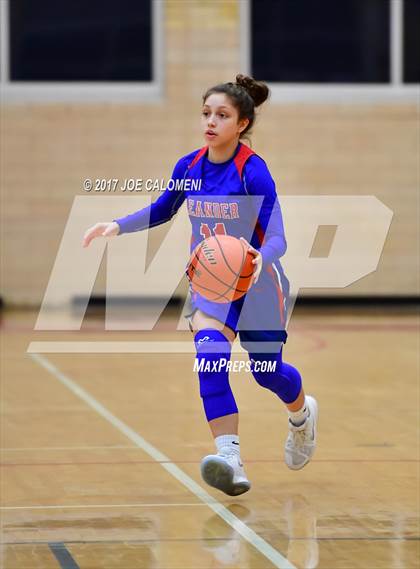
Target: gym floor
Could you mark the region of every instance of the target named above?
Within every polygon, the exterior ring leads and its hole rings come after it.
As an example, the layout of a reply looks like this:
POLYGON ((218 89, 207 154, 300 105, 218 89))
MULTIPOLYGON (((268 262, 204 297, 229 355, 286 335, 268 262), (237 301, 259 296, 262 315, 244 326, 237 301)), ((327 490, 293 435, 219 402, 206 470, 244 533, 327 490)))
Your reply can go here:
MULTIPOLYGON (((170 315, 152 332, 105 332, 102 319, 90 317, 80 332, 33 331, 37 313, 4 311, 1 326, 2 359, 1 428, 2 473, 1 477, 2 567, 9 569, 146 569, 262 568, 401 569, 418 567, 419 553, 419 456, 418 452, 419 350, 418 316, 413 310, 297 310, 292 318, 283 358, 300 369, 306 392, 318 398, 320 412, 317 450, 313 461, 299 472, 290 471, 283 462, 283 449, 287 431, 286 409, 274 395, 259 387, 247 372, 233 373, 230 380, 240 409, 241 454, 253 489, 234 499, 206 486, 200 477, 200 459, 215 450, 203 413, 193 366, 194 355, 191 333, 174 331, 176 322, 170 315), (106 342, 135 341, 144 346, 180 339, 187 348, 179 353, 117 353, 106 353, 106 342), (73 340, 93 343, 85 354, 72 347, 73 340), (68 342, 60 353, 53 353, 55 341, 68 342)), ((233 358, 246 359, 245 353, 235 353, 233 358)))

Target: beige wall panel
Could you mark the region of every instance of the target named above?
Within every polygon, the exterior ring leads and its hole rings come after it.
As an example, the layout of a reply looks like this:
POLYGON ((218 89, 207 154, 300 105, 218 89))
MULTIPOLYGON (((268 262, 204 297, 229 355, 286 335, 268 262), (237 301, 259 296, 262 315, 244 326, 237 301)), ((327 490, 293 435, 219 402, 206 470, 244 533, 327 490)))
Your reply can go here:
MULTIPOLYGON (((237 2, 169 1, 165 11, 164 102, 153 104, 32 104, 3 106, 1 115, 2 257, 2 296, 6 302, 38 305, 42 299, 75 195, 86 195, 82 188, 83 178, 169 178, 173 167, 179 157, 202 145, 199 124, 201 97, 206 88, 216 83, 231 80, 240 69, 239 15, 237 2)), ((284 105, 268 103, 260 112, 252 142, 253 148, 265 158, 276 181, 280 199, 282 195, 374 195, 395 213, 377 271, 343 290, 306 290, 302 294, 398 294, 411 295, 417 292, 418 251, 416 247, 419 179, 418 110, 414 105, 400 104, 359 105, 284 105)), ((153 254, 167 229, 159 228, 151 232, 149 252, 153 254)), ((99 293, 105 290, 104 271, 100 272, 95 289, 99 293)), ((188 242, 190 229, 186 227, 181 237, 188 242)), ((179 253, 179 243, 174 242, 173 254, 179 253)))

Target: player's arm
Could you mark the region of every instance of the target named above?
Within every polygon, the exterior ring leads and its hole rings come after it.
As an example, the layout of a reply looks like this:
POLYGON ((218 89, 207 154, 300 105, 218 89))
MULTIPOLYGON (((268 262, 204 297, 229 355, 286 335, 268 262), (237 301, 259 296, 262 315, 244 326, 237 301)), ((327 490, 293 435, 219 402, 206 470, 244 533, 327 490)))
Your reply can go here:
MULTIPOLYGON (((86 248, 95 237, 110 237, 126 233, 138 231, 156 226, 166 222, 172 218, 182 204, 185 198, 185 193, 182 189, 179 191, 171 191, 167 188, 161 196, 155 202, 148 206, 124 217, 115 219, 111 222, 101 222, 94 225, 86 231, 83 240, 83 246, 86 248)), ((187 164, 182 157, 175 166, 172 176, 172 180, 183 180, 187 164)))
POLYGON ((247 190, 250 195, 256 195, 263 196, 261 208, 258 215, 258 219, 264 238, 259 250, 262 256, 264 266, 272 262, 285 254, 287 247, 281 210, 276 190, 275 183, 264 161, 257 157, 256 160, 250 159, 250 167, 246 178, 247 186, 247 190))
MULTIPOLYGON (((152 204, 132 214, 113 220, 119 225, 119 234, 140 231, 147 228, 151 228, 169 221, 176 213, 182 204, 185 198, 185 191, 172 191, 167 188, 161 196, 152 204)), ((172 180, 183 180, 187 166, 184 157, 177 162, 172 175, 172 180)))

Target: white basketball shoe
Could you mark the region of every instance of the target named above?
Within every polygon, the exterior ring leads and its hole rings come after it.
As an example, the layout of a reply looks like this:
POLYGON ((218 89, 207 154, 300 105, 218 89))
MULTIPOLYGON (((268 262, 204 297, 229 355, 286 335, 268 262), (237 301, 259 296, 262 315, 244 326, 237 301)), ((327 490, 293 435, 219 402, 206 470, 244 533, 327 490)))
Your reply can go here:
POLYGON ((305 401, 308 408, 309 414, 306 420, 302 425, 298 426, 293 425, 289 418, 289 432, 285 446, 285 461, 289 469, 298 470, 304 467, 310 460, 314 453, 316 446, 316 434, 318 414, 318 405, 316 399, 310 396, 306 396, 305 401))
POLYGON ((240 456, 234 453, 218 453, 218 454, 205 456, 201 463, 201 474, 204 481, 209 485, 220 490, 225 493, 231 496, 236 496, 246 492, 252 487, 246 476, 240 456))

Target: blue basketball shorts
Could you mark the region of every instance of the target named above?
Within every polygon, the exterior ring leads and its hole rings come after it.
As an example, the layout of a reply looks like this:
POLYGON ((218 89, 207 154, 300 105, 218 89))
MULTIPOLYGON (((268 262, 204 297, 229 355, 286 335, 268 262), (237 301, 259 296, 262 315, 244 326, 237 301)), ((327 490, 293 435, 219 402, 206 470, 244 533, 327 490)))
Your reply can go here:
POLYGON ((256 353, 261 352, 276 353, 287 340, 287 333, 285 329, 286 319, 286 302, 281 290, 276 281, 271 280, 270 272, 262 273, 258 282, 241 298, 230 303, 216 303, 208 300, 190 288, 186 309, 184 316, 188 319, 190 328, 192 330, 191 318, 197 309, 221 322, 239 335, 241 345, 246 351, 256 353))

